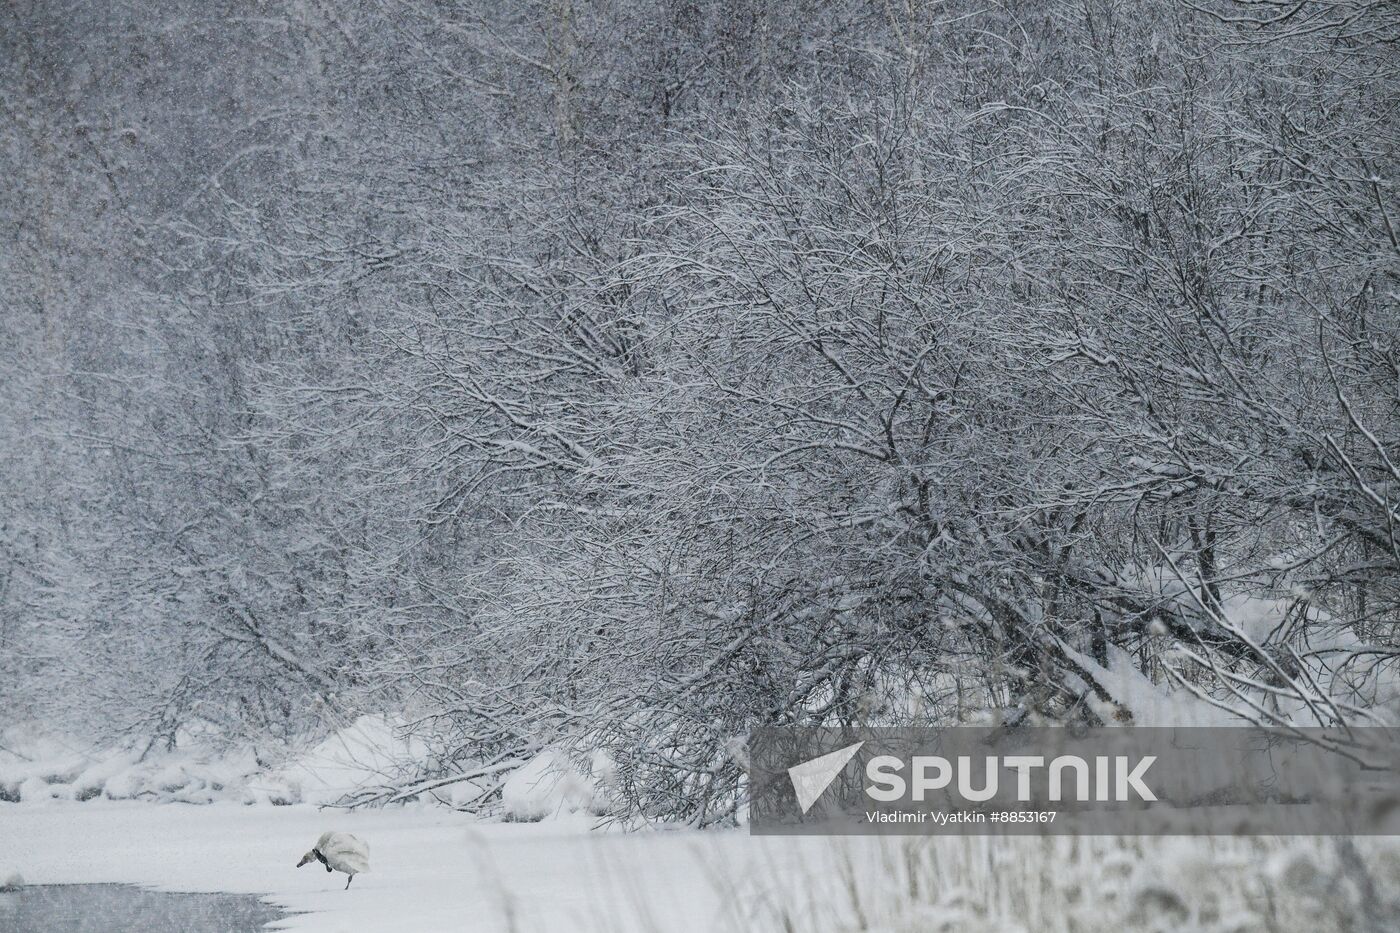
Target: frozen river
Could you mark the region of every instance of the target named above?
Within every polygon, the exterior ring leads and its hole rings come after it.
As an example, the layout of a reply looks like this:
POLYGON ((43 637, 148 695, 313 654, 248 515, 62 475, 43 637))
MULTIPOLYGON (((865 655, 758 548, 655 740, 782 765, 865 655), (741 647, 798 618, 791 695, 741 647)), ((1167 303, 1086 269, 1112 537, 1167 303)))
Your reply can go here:
POLYGON ((254 933, 285 914, 254 896, 217 893, 169 893, 116 884, 69 884, 32 886, 0 894, 0 927, 11 933, 112 933, 116 931, 148 931, 152 933, 254 933))

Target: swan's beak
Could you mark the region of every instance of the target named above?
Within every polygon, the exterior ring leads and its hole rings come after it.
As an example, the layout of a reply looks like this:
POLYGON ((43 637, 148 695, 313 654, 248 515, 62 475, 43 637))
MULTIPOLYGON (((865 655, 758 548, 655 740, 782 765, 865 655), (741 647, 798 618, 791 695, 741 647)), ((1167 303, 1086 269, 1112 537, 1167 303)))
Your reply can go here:
POLYGON ((299 868, 315 859, 314 853, 306 853, 296 865, 299 868))

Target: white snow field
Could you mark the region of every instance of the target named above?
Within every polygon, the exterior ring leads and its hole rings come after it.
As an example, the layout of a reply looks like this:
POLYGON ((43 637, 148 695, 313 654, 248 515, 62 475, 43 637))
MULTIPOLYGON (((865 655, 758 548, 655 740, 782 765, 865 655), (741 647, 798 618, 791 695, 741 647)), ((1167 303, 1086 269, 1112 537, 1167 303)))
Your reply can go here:
MULTIPOLYGON (((1400 840, 1181 839, 920 837, 886 838, 752 837, 744 830, 655 829, 628 833, 597 826, 597 789, 547 750, 515 772, 502 793, 504 822, 484 821, 432 801, 350 810, 327 805, 361 788, 401 779, 395 764, 413 750, 392 745, 392 724, 368 716, 273 771, 258 771, 246 755, 220 755, 193 747, 136 761, 134 754, 97 755, 72 741, 7 733, 0 759, 0 883, 13 876, 29 884, 127 883, 167 891, 255 894, 291 912, 281 925, 292 931, 535 933, 716 933, 720 931, 870 933, 1168 930, 1191 928, 1203 933, 1270 933, 1276 931, 1400 929, 1400 840), (370 869, 345 890, 345 876, 296 863, 327 829, 352 833, 370 844, 370 869)), ((434 795, 449 802, 472 789, 454 785, 434 795)))
POLYGON ((789 930, 930 933, 940 931, 1149 930, 1252 931, 1385 929, 1400 905, 1400 849, 1391 841, 1358 840, 1351 852, 1329 840, 1219 839, 758 838, 736 831, 599 832, 580 817, 533 824, 475 822, 449 809, 423 806, 349 812, 302 806, 179 805, 108 801, 56 802, 0 805, 0 874, 18 870, 29 883, 125 882, 162 890, 255 893, 293 913, 279 925, 294 931, 415 931, 646 933, 789 930), (343 877, 295 862, 321 832, 332 828, 355 833, 371 846, 371 869, 345 891, 343 877))
POLYGON ((29 883, 127 882, 166 890, 256 893, 296 913, 285 926, 294 931, 411 931, 656 930, 714 930, 731 920, 742 925, 715 874, 748 881, 783 871, 817 846, 785 840, 761 843, 742 833, 649 832, 645 833, 589 832, 587 823, 567 820, 533 824, 481 824, 439 807, 345 812, 304 806, 170 805, 107 801, 84 803, 56 802, 0 806, 0 865, 19 868, 29 883), (296 869, 297 859, 323 831, 332 828, 355 833, 371 846, 371 869, 345 891, 343 876, 327 874, 318 864, 296 869))

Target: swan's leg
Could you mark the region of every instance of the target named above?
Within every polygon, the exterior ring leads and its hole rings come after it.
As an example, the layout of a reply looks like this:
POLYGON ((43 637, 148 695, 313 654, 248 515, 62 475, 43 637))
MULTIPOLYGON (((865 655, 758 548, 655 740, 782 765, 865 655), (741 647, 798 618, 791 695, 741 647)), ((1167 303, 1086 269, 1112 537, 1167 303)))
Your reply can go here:
POLYGON ((354 875, 353 873, 348 876, 346 887, 345 890, 349 890, 348 889, 350 885, 353 880, 354 875))

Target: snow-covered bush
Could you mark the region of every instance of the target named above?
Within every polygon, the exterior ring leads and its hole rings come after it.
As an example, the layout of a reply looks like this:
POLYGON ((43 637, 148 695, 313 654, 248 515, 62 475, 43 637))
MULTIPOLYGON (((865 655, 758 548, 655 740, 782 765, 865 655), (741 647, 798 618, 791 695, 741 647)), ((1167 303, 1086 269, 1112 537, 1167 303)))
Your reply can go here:
POLYGON ((504 816, 512 821, 533 822, 558 816, 577 813, 606 814, 606 802, 597 780, 579 769, 561 749, 546 749, 537 754, 524 765, 510 774, 500 791, 504 816))
MULTIPOLYGON (((503 805, 503 777, 546 747, 607 748, 621 806, 641 819, 732 824, 745 777, 733 744, 758 725, 988 719, 1157 724, 1209 715, 1281 723, 1394 721, 1400 699, 1400 413, 1396 276, 1397 5, 1377 2, 831 2, 616 3, 292 3, 305 28, 275 29, 237 0, 184 1, 152 11, 137 3, 0 4, 6 35, 44 38, 0 57, 7 97, 0 149, 0 328, 0 717, 41 718, 136 757, 107 774, 1 766, 0 799, 147 795, 196 800, 248 792, 260 800, 427 800, 490 811, 503 805), (403 721, 349 768, 303 774, 292 759, 372 710, 403 721), (218 56, 171 34, 217 35, 218 56)), ((540 809, 512 788, 511 809, 540 809)))
POLYGON ((93 799, 171 801, 187 803, 236 802, 250 804, 336 803, 359 792, 393 786, 420 767, 425 756, 421 745, 404 736, 394 723, 383 717, 363 717, 303 751, 287 753, 280 765, 264 764, 250 751, 222 744, 212 747, 193 743, 171 750, 148 750, 144 755, 131 747, 85 748, 79 741, 12 733, 5 738, 9 751, 0 751, 0 802, 84 801, 93 799))

